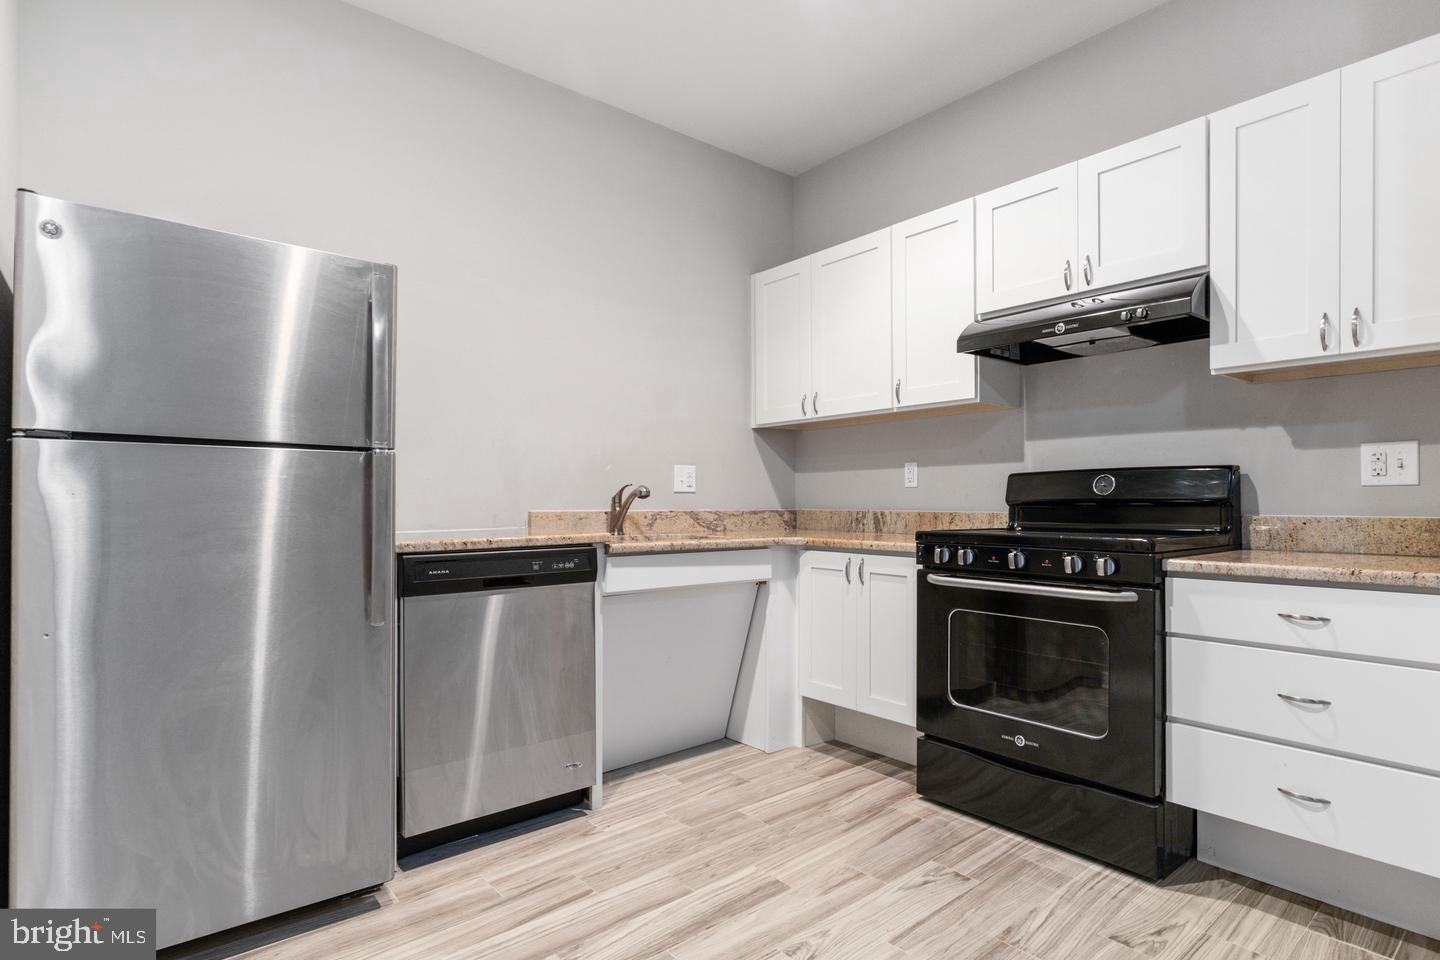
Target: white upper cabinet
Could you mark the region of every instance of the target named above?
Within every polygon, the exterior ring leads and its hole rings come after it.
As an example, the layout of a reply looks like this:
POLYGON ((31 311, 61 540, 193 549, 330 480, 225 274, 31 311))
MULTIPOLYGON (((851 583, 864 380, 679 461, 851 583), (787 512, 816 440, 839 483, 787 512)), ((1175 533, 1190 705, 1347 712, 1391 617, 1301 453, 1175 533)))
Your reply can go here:
POLYGON ((892 345, 895 405, 899 408, 965 401, 976 397, 976 356, 956 352, 956 340, 963 328, 973 321, 975 312, 974 260, 974 200, 965 200, 891 227, 892 263, 892 345))
POLYGON ((1440 362, 1440 202, 1440 51, 1438 35, 1221 112, 1212 117, 1212 370, 1249 379, 1274 379, 1440 362))
POLYGON ((978 196, 975 202, 976 240, 976 311, 982 314, 1030 303, 1059 298, 1076 289, 1077 211, 1077 164, 1072 163, 978 196))
POLYGON ((1440 36, 1434 36, 1341 69, 1341 221, 1344 226, 1341 253, 1341 292, 1344 349, 1353 353, 1416 352, 1440 349, 1440 160, 1440 36))
POLYGON ((804 258, 752 276, 753 356, 752 370, 754 423, 758 425, 803 420, 809 415, 811 387, 811 276, 809 258, 804 258))
POLYGON ((1203 269, 1207 262, 1207 181, 1206 120, 1201 118, 1083 159, 1078 163, 1078 290, 1106 287, 1167 275, 1203 269))
POLYGON ((1216 372, 1340 354, 1341 347, 1340 284, 1340 72, 1336 71, 1214 114, 1210 117, 1211 183, 1210 265, 1211 365, 1216 372))
POLYGON ((891 410, 891 259, 890 232, 887 228, 810 256, 812 288, 811 349, 811 414, 824 418, 891 410))

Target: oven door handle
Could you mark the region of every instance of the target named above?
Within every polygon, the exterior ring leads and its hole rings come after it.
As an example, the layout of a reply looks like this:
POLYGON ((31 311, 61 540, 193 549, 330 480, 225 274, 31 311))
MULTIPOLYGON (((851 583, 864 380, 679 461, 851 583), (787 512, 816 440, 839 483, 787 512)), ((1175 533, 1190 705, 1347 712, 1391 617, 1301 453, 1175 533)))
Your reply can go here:
POLYGON ((928 573, 925 580, 932 585, 984 590, 995 592, 1020 594, 1109 603, 1137 603, 1138 595, 1132 591, 1116 591, 1076 588, 1035 583, 1021 583, 954 577, 928 573))

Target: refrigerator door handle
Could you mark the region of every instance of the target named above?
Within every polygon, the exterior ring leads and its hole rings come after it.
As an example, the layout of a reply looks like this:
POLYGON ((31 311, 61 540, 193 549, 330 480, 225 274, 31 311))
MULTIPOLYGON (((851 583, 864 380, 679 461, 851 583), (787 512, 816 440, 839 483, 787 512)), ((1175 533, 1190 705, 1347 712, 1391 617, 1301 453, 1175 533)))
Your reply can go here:
POLYGON ((394 332, 395 278, 392 270, 378 270, 372 274, 370 298, 371 352, 370 386, 371 402, 370 442, 373 447, 393 447, 394 332))
POLYGON ((373 626, 383 626, 389 621, 391 604, 395 590, 394 579, 395 567, 393 531, 393 503, 394 453, 387 450, 375 450, 368 453, 370 503, 369 531, 370 535, 367 608, 369 622, 373 626))

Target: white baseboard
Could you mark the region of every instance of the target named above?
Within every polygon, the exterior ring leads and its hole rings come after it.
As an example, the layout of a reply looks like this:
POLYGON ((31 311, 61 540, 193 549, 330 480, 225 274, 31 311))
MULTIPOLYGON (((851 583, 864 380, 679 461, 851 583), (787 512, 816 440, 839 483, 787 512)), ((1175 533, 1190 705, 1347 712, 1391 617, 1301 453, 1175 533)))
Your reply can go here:
MULTIPOLYGON (((1198 857, 1201 861, 1333 904, 1364 915, 1432 937, 1440 938, 1440 878, 1432 877, 1202 812, 1198 814, 1197 829, 1198 857)), ((1434 829, 1433 824, 1416 823, 1413 830, 1434 829)))
POLYGON ((834 739, 910 765, 915 765, 918 733, 915 728, 904 724, 837 707, 834 711, 834 739))

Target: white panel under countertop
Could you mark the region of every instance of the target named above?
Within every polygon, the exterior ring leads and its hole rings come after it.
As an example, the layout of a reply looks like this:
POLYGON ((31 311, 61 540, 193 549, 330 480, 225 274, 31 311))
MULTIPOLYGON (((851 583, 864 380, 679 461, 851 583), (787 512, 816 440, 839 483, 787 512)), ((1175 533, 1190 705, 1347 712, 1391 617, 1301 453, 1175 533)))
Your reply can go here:
POLYGON ((759 586, 754 583, 727 583, 612 595, 603 598, 603 761, 606 771, 725 738, 759 586))
POLYGON ((771 552, 767 549, 758 549, 610 556, 605 558, 602 593, 608 595, 714 584, 768 581, 772 575, 771 552))

